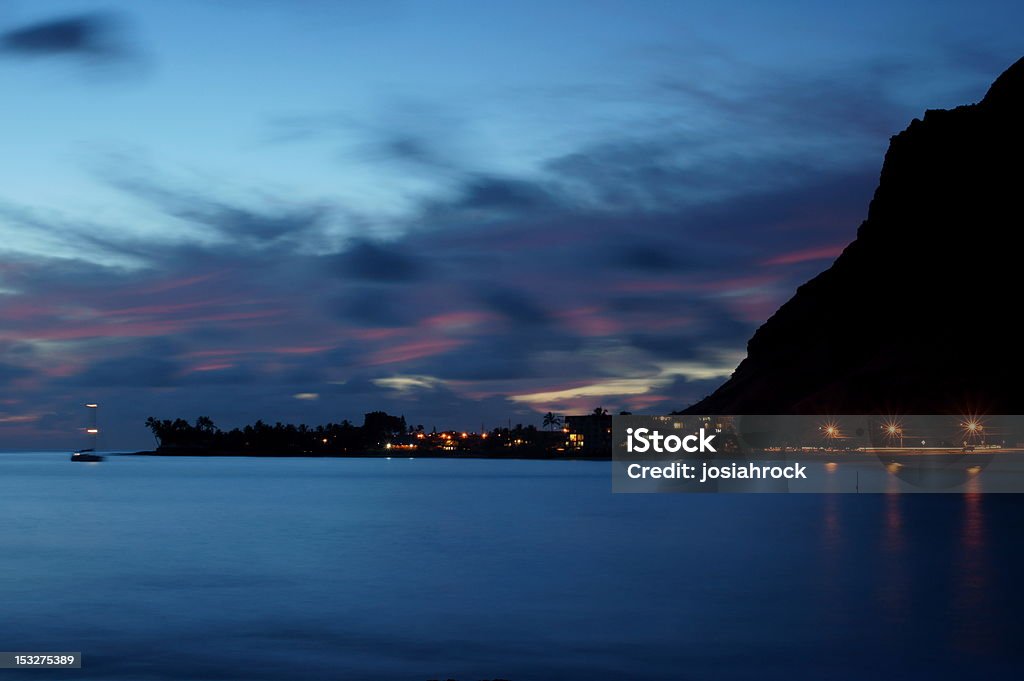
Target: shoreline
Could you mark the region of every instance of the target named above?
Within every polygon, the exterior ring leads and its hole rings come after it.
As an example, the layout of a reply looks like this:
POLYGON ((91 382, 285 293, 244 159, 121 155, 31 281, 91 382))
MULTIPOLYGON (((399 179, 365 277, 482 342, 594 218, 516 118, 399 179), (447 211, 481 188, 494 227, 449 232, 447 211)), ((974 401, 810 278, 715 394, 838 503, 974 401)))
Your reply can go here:
POLYGON ((157 450, 138 451, 110 454, 116 456, 141 456, 207 458, 299 458, 308 459, 312 458, 333 459, 429 459, 452 460, 503 460, 586 461, 612 461, 611 456, 585 456, 563 457, 550 456, 545 453, 521 454, 510 456, 476 453, 464 455, 440 454, 421 454, 411 455, 400 453, 386 453, 332 454, 319 454, 307 452, 294 454, 279 454, 244 452, 199 452, 195 451, 177 452, 161 452, 157 450))

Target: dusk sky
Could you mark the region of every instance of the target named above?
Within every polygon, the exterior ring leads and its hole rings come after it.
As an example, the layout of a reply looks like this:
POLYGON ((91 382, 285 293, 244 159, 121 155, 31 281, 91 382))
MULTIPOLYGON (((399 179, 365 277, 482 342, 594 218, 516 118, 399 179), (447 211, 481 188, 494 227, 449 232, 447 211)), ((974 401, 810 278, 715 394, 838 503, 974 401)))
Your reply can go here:
POLYGON ((382 409, 430 427, 474 429, 603 407, 658 414, 681 408, 720 385, 743 356, 749 335, 803 282, 829 265, 864 219, 890 137, 926 110, 978 101, 994 77, 1024 53, 1024 4, 1017 2, 756 2, 303 2, 24 2, 0 5, 0 448, 80 446, 85 402, 100 402, 105 448, 147 446, 144 418, 209 415, 224 429, 256 420, 326 423, 382 409))

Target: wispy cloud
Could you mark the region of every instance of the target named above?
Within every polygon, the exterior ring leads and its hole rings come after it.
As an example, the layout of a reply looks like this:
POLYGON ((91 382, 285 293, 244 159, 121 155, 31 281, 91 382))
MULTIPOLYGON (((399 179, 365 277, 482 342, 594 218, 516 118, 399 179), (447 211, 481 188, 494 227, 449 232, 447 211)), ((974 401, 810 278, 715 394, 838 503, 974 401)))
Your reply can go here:
POLYGON ((111 16, 99 14, 85 14, 56 18, 38 22, 12 29, 0 34, 0 47, 7 52, 26 56, 69 55, 96 57, 109 57, 118 53, 120 49, 113 35, 115 22, 111 16))
POLYGON ((742 356, 734 355, 724 355, 715 362, 687 362, 665 363, 657 367, 657 371, 647 376, 612 379, 555 390, 510 396, 511 401, 536 405, 542 409, 550 407, 555 408, 562 406, 567 402, 583 398, 608 398, 625 396, 646 395, 669 384, 678 377, 688 381, 704 381, 729 377, 742 356))
POLYGON ((8 58, 37 59, 43 58, 73 60, 84 65, 108 68, 129 66, 135 69, 144 63, 142 51, 135 45, 129 34, 129 22, 125 15, 105 12, 95 12, 52 17, 8 29, 0 33, 0 55, 8 58))
POLYGON ((781 266, 821 260, 833 260, 842 252, 847 244, 806 248, 787 253, 783 253, 769 258, 763 261, 763 265, 774 266, 781 266))

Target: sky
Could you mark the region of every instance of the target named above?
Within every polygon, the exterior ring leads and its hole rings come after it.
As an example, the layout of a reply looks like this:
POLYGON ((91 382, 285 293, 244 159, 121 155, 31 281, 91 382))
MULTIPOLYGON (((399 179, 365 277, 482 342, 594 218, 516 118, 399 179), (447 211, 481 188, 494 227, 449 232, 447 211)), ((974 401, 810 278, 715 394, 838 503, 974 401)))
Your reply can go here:
POLYGON ((224 429, 252 422, 361 422, 363 413, 380 408, 432 429, 539 423, 543 412, 582 413, 598 407, 664 414, 698 400, 724 381, 743 357, 747 338, 805 281, 831 264, 864 219, 890 137, 925 111, 978 101, 996 75, 1024 54, 1024 5, 1018 2, 707 2, 519 1, 515 3, 275 0, 53 2, 24 0, 0 4, 0 449, 81 446, 86 402, 99 402, 104 448, 146 447, 145 419, 208 416, 224 429))

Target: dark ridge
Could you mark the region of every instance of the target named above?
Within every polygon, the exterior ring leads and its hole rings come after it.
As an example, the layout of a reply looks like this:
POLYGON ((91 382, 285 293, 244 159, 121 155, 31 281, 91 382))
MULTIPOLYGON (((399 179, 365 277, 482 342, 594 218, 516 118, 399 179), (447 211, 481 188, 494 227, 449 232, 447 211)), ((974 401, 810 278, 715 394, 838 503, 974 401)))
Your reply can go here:
POLYGON ((805 284, 749 340, 747 357, 723 386, 684 412, 714 414, 881 413, 1024 413, 1024 366, 1017 322, 1021 319, 1021 232, 1024 222, 1024 58, 1000 75, 980 103, 949 110, 930 110, 891 139, 875 194, 855 239, 828 269, 805 284))

